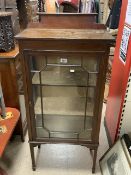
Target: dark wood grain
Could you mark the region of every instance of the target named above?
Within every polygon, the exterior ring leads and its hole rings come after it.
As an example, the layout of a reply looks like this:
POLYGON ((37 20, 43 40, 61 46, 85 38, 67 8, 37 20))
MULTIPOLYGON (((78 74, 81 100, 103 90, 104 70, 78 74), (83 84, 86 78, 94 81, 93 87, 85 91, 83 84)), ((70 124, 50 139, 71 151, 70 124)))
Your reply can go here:
MULTIPOLYGON (((102 107, 104 90, 104 86, 107 64, 108 60, 108 56, 110 44, 114 41, 114 38, 106 31, 104 26, 98 24, 92 23, 85 25, 85 20, 83 20, 83 28, 75 29, 76 23, 71 28, 68 22, 62 26, 58 29, 52 27, 46 28, 44 25, 44 15, 43 18, 43 22, 33 28, 28 28, 15 37, 18 39, 20 48, 20 57, 23 69, 24 82, 24 86, 26 101, 27 118, 28 122, 29 140, 32 159, 32 167, 34 171, 36 167, 34 156, 34 146, 46 143, 65 143, 83 145, 90 149, 94 150, 93 164, 92 171, 94 174, 95 169, 97 150, 99 143, 99 134, 100 128, 102 107), (88 59, 93 56, 100 61, 99 66, 99 71, 97 80, 97 84, 95 92, 95 103, 93 121, 92 126, 93 130, 92 131, 91 140, 84 139, 72 139, 66 138, 68 139, 60 138, 39 138, 36 132, 35 115, 34 108, 32 83, 30 73, 30 66, 29 62, 30 56, 34 57, 39 58, 40 55, 45 56, 43 55, 61 56, 68 55, 72 55, 74 58, 78 56, 82 56, 86 55, 85 59, 89 60, 88 59)), ((51 18, 54 18, 55 21, 59 19, 58 15, 50 15, 51 18)), ((79 16, 78 23, 79 23, 81 18, 79 16)))
POLYGON ((88 25, 88 23, 96 23, 96 19, 97 15, 96 13, 89 14, 85 14, 71 13, 72 14, 68 13, 60 13, 56 14, 55 12, 55 14, 45 13, 38 13, 39 17, 40 17, 40 21, 43 26, 43 27, 48 28, 60 28, 62 27, 70 29, 68 28, 74 28, 75 25, 75 29, 79 28, 83 29, 81 28, 86 28, 88 25), (55 20, 56 18, 57 16, 57 20, 55 20))
MULTIPOLYGON (((17 80, 17 72, 16 68, 18 63, 17 62, 19 58, 19 49, 17 45, 16 48, 13 50, 9 52, 6 52, 0 53, 0 65, 1 81, 2 87, 5 103, 5 104, 7 107, 18 108, 16 109, 20 110, 19 97, 18 87, 17 80)), ((26 127, 27 125, 25 121, 24 122, 23 124, 21 116, 15 130, 15 133, 21 135, 21 138, 24 142, 24 135, 26 132, 26 127), (25 130, 24 128, 25 126, 25 130)))
POLYGON ((108 33, 104 30, 102 28, 102 30, 90 29, 57 29, 42 29, 36 28, 38 29, 30 28, 25 30, 16 36, 16 37, 18 40, 23 39, 28 39, 39 40, 37 39, 46 40, 82 40, 80 41, 84 40, 89 41, 89 40, 94 41, 106 41, 111 42, 113 39, 113 37, 108 33))

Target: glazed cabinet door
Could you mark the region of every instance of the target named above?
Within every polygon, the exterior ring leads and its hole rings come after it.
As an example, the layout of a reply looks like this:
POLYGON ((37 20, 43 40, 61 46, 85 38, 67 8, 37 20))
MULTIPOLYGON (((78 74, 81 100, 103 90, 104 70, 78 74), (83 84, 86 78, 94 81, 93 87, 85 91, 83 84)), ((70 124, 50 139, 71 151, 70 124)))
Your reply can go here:
POLYGON ((25 53, 25 62, 27 69, 27 85, 29 93, 29 98, 31 101, 32 106, 30 116, 34 135, 35 139, 48 139, 46 140, 55 139, 68 139, 80 141, 81 140, 92 141, 92 135, 94 127, 95 122, 98 116, 97 110, 98 106, 99 90, 100 73, 99 72, 102 61, 100 53, 77 52, 77 55, 75 52, 57 51, 29 51, 25 53))

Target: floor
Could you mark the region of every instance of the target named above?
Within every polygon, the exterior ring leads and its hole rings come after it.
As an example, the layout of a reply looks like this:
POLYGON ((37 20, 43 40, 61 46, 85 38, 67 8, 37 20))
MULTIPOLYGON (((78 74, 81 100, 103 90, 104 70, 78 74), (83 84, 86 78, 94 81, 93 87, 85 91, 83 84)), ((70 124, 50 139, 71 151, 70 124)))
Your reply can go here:
MULTIPOLYGON (((50 144, 42 145, 41 149, 39 151, 36 147, 36 153, 37 167, 36 171, 32 171, 31 167, 31 163, 30 152, 28 142, 28 136, 26 136, 26 139, 24 143, 21 143, 19 137, 13 138, 15 139, 11 142, 10 142, 3 156, 3 157, 0 161, 0 166, 6 170, 8 174, 9 175, 62 175, 91 175, 92 160, 91 157, 89 150, 85 147, 80 146, 68 145, 62 144, 64 145, 58 145, 50 144)), ((106 106, 104 104, 103 109, 103 116, 101 125, 100 140, 100 145, 98 151, 98 155, 96 169, 96 175, 100 175, 99 162, 100 157, 101 157, 108 148, 108 144, 104 126, 103 124, 103 120, 106 106)))

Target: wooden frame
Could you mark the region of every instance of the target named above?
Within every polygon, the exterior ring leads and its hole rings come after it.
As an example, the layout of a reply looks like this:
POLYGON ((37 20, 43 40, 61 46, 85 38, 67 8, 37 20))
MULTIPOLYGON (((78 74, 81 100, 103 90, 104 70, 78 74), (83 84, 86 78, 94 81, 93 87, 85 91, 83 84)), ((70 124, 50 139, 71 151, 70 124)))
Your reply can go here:
MULTIPOLYGON (((18 66, 20 62, 19 59, 19 49, 17 45, 14 49, 9 52, 1 52, 0 55, 0 68, 1 78, 1 82, 3 89, 3 93, 5 104, 5 106, 9 106, 16 109, 20 110, 19 93, 17 81, 18 81, 17 76, 18 71, 21 71, 22 73, 21 67, 19 68, 18 66)), ((26 116, 23 121, 22 118, 22 116, 20 116, 18 123, 16 127, 15 132, 16 133, 20 135, 21 135, 21 139, 24 143, 24 137, 26 133, 27 129, 27 125, 26 116)))
MULTIPOLYGON (((61 51, 53 50, 52 51, 44 50, 37 51, 33 50, 24 50, 24 57, 25 67, 27 68, 26 71, 27 79, 30 81, 27 81, 27 87, 29 87, 28 91, 29 93, 29 99, 31 99, 31 102, 30 102, 32 105, 31 111, 32 111, 30 115, 32 117, 31 120, 33 122, 32 125, 35 126, 34 116, 35 114, 33 107, 33 102, 32 104, 33 98, 32 100, 33 95, 31 81, 31 76, 29 71, 30 63, 28 61, 30 56, 37 56, 46 54, 46 56, 52 55, 59 56, 63 56, 65 54, 72 56, 85 56, 89 57, 92 56, 96 56, 97 54, 97 58, 99 61, 99 65, 102 65, 103 65, 104 58, 104 54, 106 53, 97 51, 95 52, 80 52, 76 50, 70 52, 65 50, 61 51)), ((99 95, 101 90, 100 91, 101 83, 100 85, 101 79, 101 75, 104 73, 102 67, 100 66, 99 69, 100 72, 99 73, 97 80, 97 84, 95 90, 96 97, 94 98, 99 99, 99 95)), ((98 141, 98 135, 97 137, 95 132, 96 126, 96 125, 95 121, 94 121, 92 125, 93 129, 92 135, 91 137, 91 141, 86 141, 86 140, 82 142, 86 145, 87 143, 96 142, 97 139, 98 141), (95 136, 96 137, 96 141, 95 138, 95 136)), ((35 140, 39 142, 50 142, 50 139, 45 139, 47 138, 42 139, 38 138, 37 137, 36 131, 33 126, 32 131, 33 135, 35 140)), ((99 109, 98 105, 97 100, 96 100, 94 110, 94 116, 95 120, 96 120, 99 120, 98 115, 98 111, 100 111, 95 109, 99 109)), ((65 140, 65 139, 61 142, 69 143, 70 143, 70 140, 65 140)), ((56 138, 53 142, 55 141, 56 143, 61 141, 61 139, 57 141, 56 142, 56 138)), ((72 141, 72 143, 77 143, 76 140, 72 141)))
MULTIPOLYGON (((57 139, 41 138, 37 138, 37 135, 35 127, 35 121, 33 116, 35 115, 34 113, 33 101, 32 96, 33 96, 32 92, 31 79, 29 71, 29 66, 28 59, 29 61, 29 56, 34 56, 33 53, 35 53, 35 56, 38 55, 43 52, 44 53, 47 55, 51 53, 53 56, 55 53, 59 55, 67 53, 69 54, 69 53, 73 55, 73 56, 78 55, 76 56, 81 55, 82 57, 83 53, 85 55, 97 55, 101 61, 100 60, 100 65, 103 65, 104 57, 105 52, 99 52, 99 51, 94 53, 92 52, 80 52, 76 51, 76 50, 71 52, 67 51, 34 51, 30 50, 26 51, 25 49, 24 53, 25 57, 24 62, 26 70, 26 74, 28 93, 28 99, 30 99, 28 102, 30 105, 29 109, 30 108, 29 112, 31 124, 31 131, 33 139, 33 141, 29 141, 31 150, 32 160, 33 168, 35 171, 36 165, 34 157, 34 152, 33 147, 37 145, 39 146, 40 145, 43 143, 64 143, 80 145, 86 146, 86 147, 91 149, 89 150, 94 150, 93 163, 93 167, 92 172, 96 171, 95 170, 95 166, 97 153, 98 143, 97 141, 99 136, 96 133, 96 128, 99 128, 98 122, 96 125, 96 121, 101 119, 100 118, 100 115, 98 115, 100 109, 101 111, 101 107, 102 106, 98 107, 98 100, 96 100, 95 107, 94 109, 98 108, 94 112, 95 114, 92 126, 93 127, 92 132, 91 141, 83 140, 84 141, 80 140, 79 141, 75 139, 57 139)), ((100 70, 97 84, 97 88, 98 88, 96 92, 97 96, 96 99, 97 99, 101 98, 98 96, 102 93, 100 92, 101 90, 100 88, 101 84, 101 77, 104 72, 105 75, 105 70, 103 73, 103 69, 102 67, 98 69, 100 70)), ((102 105, 101 103, 100 105, 102 105)))
MULTIPOLYGON (((52 28, 52 27, 57 29, 58 28, 74 28, 75 25, 75 29, 77 29, 88 28, 90 23, 91 27, 95 26, 91 23, 96 23, 97 15, 97 13, 88 14, 74 13, 50 13, 38 12, 37 14, 39 15, 40 23, 31 23, 27 26, 32 27, 38 27, 38 26, 42 28, 52 28), (57 20, 54 19, 58 18, 57 19, 57 20)), ((97 27, 104 27, 104 25, 97 25, 97 27)))
MULTIPOLYGON (((32 161, 32 167, 35 171, 36 167, 34 152, 34 147, 38 145, 39 149, 41 144, 50 143, 64 143, 80 145, 86 146, 88 148, 93 151, 93 161, 92 172, 95 173, 95 168, 97 153, 99 142, 99 134, 101 117, 102 105, 103 103, 104 85, 108 60, 109 48, 111 43, 113 39, 110 35, 105 32, 103 25, 91 24, 86 24, 89 28, 86 27, 82 29, 75 29, 75 25, 68 29, 68 25, 66 23, 66 27, 62 26, 58 29, 52 29, 51 26, 47 29, 45 28, 43 23, 38 24, 40 27, 29 28, 20 34, 15 37, 19 40, 20 50, 20 55, 23 69, 24 81, 24 86, 26 102, 27 117, 29 137, 29 141, 32 161), (95 119, 93 123, 93 127, 92 136, 91 140, 64 139, 52 138, 40 138, 36 137, 36 134, 34 122, 34 104, 32 98, 32 91, 30 74, 29 65, 28 61, 31 55, 38 57, 37 56, 45 53, 48 55, 63 55, 67 53, 74 56, 83 55, 94 55, 96 58, 102 60, 99 68, 98 83, 97 81, 98 88, 96 92, 97 96, 95 99, 95 107, 94 111, 95 119), (90 26, 93 26, 94 33, 90 30, 90 26), (100 29, 100 33, 96 30, 99 28, 100 29), (104 31, 104 36, 103 34, 104 31)), ((84 26, 85 21, 82 25, 84 26)), ((85 58, 88 59, 88 57, 85 58)), ((57 17, 56 18, 57 21, 57 17)))
POLYGON ((100 160, 100 167, 102 174, 103 175, 124 175, 122 174, 126 175, 130 175, 131 169, 131 156, 130 156, 124 140, 123 137, 122 139, 118 139, 116 143, 104 154, 100 160))

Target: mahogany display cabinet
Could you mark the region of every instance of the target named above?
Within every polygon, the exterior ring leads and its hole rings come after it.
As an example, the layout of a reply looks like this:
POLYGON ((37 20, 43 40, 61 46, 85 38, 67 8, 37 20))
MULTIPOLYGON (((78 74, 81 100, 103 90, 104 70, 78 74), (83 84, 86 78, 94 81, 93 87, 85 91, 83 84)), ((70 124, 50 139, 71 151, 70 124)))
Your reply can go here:
POLYGON ((89 28, 84 29, 64 29, 64 26, 58 29, 49 28, 47 29, 43 27, 28 28, 18 35, 16 37, 19 42, 22 66, 23 66, 24 84, 26 103, 27 116, 30 148, 32 161, 32 167, 34 171, 36 168, 34 153, 34 147, 36 146, 40 147, 41 144, 52 143, 67 143, 85 146, 93 151, 93 164, 92 171, 94 174, 99 140, 99 136, 103 99, 104 89, 109 50, 110 46, 114 39, 106 31, 104 26, 99 24, 89 24, 89 28))

